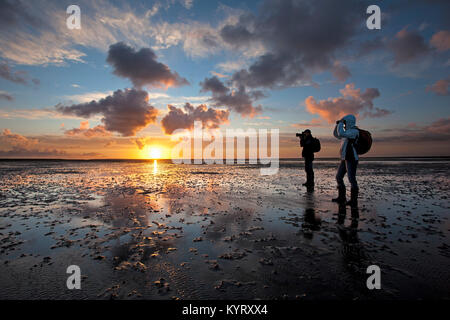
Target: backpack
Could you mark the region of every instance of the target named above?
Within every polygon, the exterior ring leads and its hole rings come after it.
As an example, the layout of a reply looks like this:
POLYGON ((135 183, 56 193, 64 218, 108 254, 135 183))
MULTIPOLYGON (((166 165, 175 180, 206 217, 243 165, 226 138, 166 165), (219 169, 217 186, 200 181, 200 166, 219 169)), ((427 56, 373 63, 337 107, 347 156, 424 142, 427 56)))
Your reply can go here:
POLYGON ((356 138, 354 143, 353 144, 354 147, 358 155, 361 155, 367 153, 371 148, 372 144, 372 140, 371 133, 365 130, 357 128, 359 132, 358 138, 356 138))
POLYGON ((315 153, 319 152, 321 149, 321 147, 320 140, 316 138, 313 138, 312 152, 313 151, 315 153))

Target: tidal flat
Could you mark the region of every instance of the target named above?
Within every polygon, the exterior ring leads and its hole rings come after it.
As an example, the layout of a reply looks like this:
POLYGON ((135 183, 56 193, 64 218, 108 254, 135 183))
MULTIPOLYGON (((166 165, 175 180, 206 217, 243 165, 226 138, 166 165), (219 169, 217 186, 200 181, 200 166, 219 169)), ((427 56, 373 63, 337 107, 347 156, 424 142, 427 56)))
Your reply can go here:
POLYGON ((422 159, 393 159, 362 159, 358 169, 358 181, 361 189, 358 209, 337 205, 329 200, 336 195, 335 175, 338 161, 329 159, 315 160, 316 185, 314 191, 302 187, 305 178, 302 161, 282 160, 278 174, 261 177, 258 165, 176 165, 168 161, 0 161, 0 299, 298 299, 302 300, 357 299, 450 299, 450 203, 450 158, 422 159), (80 290, 69 290, 66 285, 68 265, 80 266, 82 277, 80 290), (381 290, 368 290, 366 270, 371 264, 381 267, 381 290))

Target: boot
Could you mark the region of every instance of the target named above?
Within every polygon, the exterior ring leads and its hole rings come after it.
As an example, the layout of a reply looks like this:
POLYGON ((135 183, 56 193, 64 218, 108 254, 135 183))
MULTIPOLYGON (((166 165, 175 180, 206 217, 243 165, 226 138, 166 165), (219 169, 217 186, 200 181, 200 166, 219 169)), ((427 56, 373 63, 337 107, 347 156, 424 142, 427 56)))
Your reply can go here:
POLYGON ((350 205, 352 208, 356 208, 358 205, 357 199, 358 197, 358 192, 359 190, 355 188, 352 188, 351 191, 351 197, 350 201, 347 202, 346 205, 350 205))
POLYGON ((346 191, 345 186, 338 186, 338 197, 331 200, 334 202, 341 203, 346 203, 346 191))

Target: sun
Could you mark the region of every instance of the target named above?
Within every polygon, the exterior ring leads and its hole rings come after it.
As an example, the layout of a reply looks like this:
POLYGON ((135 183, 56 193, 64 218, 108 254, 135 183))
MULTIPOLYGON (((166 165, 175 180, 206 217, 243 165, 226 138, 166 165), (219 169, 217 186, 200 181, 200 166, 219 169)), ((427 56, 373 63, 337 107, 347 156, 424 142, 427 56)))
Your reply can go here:
POLYGON ((161 148, 157 147, 151 147, 149 148, 149 152, 148 154, 151 159, 160 159, 162 155, 162 151, 161 148))

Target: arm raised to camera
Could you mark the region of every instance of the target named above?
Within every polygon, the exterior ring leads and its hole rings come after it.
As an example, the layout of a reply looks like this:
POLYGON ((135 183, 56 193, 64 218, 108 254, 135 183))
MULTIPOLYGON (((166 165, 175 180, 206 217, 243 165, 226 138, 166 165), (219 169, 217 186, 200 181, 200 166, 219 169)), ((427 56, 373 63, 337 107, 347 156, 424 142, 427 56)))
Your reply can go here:
POLYGON ((337 133, 340 138, 342 138, 355 139, 358 135, 358 130, 354 129, 352 129, 344 130, 344 124, 342 121, 336 126, 337 128, 337 133))
POLYGON ((338 139, 342 139, 341 138, 338 133, 338 126, 341 122, 339 120, 335 126, 333 133, 334 137, 338 139))

